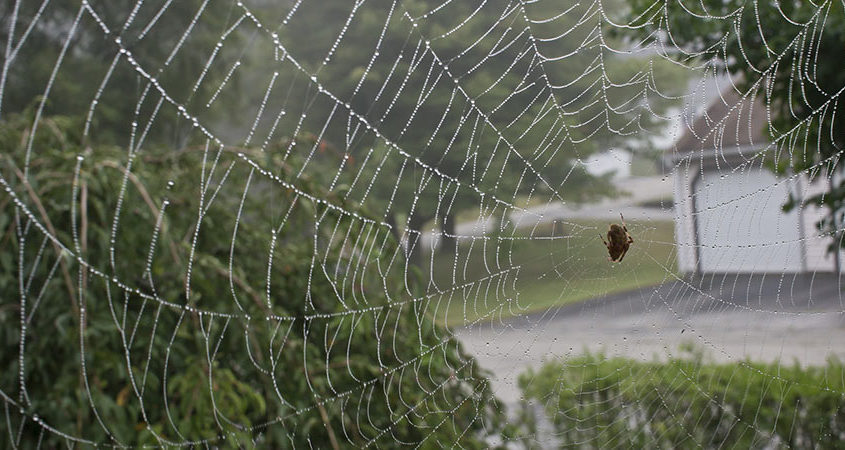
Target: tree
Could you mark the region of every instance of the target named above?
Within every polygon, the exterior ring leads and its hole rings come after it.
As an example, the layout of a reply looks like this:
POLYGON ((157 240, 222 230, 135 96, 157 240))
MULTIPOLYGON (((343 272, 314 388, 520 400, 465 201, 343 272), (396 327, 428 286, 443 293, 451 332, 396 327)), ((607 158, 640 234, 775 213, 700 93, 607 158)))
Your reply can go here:
MULTIPOLYGON (((219 49, 215 47, 235 19, 229 13, 230 2, 193 0, 168 3, 166 10, 159 9, 162 5, 140 4, 133 0, 89 1, 96 16, 109 31, 107 34, 78 0, 57 0, 46 3, 39 16, 41 3, 7 2, 0 7, 0 41, 11 43, 13 52, 3 58, 8 70, 3 89, 0 117, 21 112, 34 105, 44 104, 43 115, 87 115, 93 100, 97 100, 87 141, 93 143, 127 145, 135 122, 152 115, 159 97, 155 89, 149 92, 150 80, 140 75, 139 68, 155 78, 166 92, 204 122, 235 121, 240 116, 227 113, 244 107, 235 80, 210 109, 204 104, 224 78, 239 53, 243 36, 238 32, 228 34, 219 49), (13 35, 9 35, 11 21, 16 20, 13 35), (139 67, 134 67, 129 61, 130 54, 139 67), (97 97, 97 91, 105 80, 104 89, 97 97), (209 61, 213 62, 208 71, 202 72, 209 61), (122 47, 128 54, 119 53, 122 47), (130 14, 139 5, 134 16, 130 14)), ((192 125, 167 103, 157 111, 156 124, 146 136, 146 142, 185 145, 192 125)))
MULTIPOLYGON (((456 246, 454 239, 455 214, 463 210, 477 210, 483 215, 508 213, 497 200, 520 203, 529 195, 547 201, 583 201, 614 192, 608 181, 592 177, 574 162, 614 143, 631 144, 638 136, 630 132, 646 126, 651 114, 642 114, 643 107, 629 108, 626 103, 640 104, 644 92, 642 72, 649 62, 635 58, 608 58, 604 69, 581 75, 604 50, 596 43, 568 61, 541 63, 540 53, 572 53, 600 25, 598 15, 576 30, 574 38, 536 44, 530 37, 559 34, 559 28, 575 27, 578 10, 547 26, 529 24, 519 10, 499 0, 486 3, 484 9, 465 2, 453 2, 439 9, 424 1, 402 1, 393 10, 391 2, 379 0, 357 10, 346 28, 346 19, 354 9, 352 4, 302 5, 291 22, 280 32, 280 40, 319 82, 382 133, 378 136, 347 125, 342 107, 336 125, 327 127, 320 137, 333 143, 339 154, 351 154, 355 170, 343 172, 343 184, 351 185, 363 160, 363 180, 378 179, 366 200, 395 225, 399 238, 407 226, 411 242, 424 225, 433 219, 445 237, 442 250, 450 254, 456 246), (604 94, 609 102, 622 105, 619 113, 610 114, 608 122, 588 122, 588 118, 605 113, 604 94), (637 81, 626 85, 595 84, 606 76, 628 80, 636 75, 637 81), (562 114, 563 102, 568 110, 579 114, 562 114), (341 34, 340 46, 331 50, 341 34)), ((316 132, 336 106, 314 94, 315 87, 299 83, 303 104, 308 104, 309 129, 316 132)), ((568 5, 526 6, 528 17, 554 17, 568 5)), ((652 101, 653 111, 662 111, 673 102, 652 101)), ((324 159, 335 168, 339 161, 331 155, 324 159)), ((415 260, 420 254, 411 249, 409 259, 415 260)), ((684 76, 673 78, 683 86, 684 76)), ((289 121, 295 121, 298 114, 289 114, 289 121)))
MULTIPOLYGON (((630 40, 661 39, 668 45, 676 45, 679 51, 671 55, 676 60, 689 65, 709 64, 734 77, 739 88, 747 98, 762 97, 771 112, 769 132, 771 144, 764 154, 768 166, 778 173, 807 173, 811 181, 819 183, 830 180, 823 193, 802 201, 827 206, 829 214, 817 225, 837 240, 843 221, 842 212, 845 207, 845 180, 841 158, 845 143, 845 119, 839 101, 845 88, 845 73, 835 61, 840 60, 845 39, 845 11, 842 3, 834 1, 789 1, 711 0, 695 3, 669 1, 656 3, 649 0, 637 0, 631 3, 629 14, 634 31, 622 30, 618 32, 630 40)), ((783 207, 788 210, 798 206, 798 200, 790 198, 783 207)), ((845 241, 839 239, 839 245, 845 245, 845 241)))

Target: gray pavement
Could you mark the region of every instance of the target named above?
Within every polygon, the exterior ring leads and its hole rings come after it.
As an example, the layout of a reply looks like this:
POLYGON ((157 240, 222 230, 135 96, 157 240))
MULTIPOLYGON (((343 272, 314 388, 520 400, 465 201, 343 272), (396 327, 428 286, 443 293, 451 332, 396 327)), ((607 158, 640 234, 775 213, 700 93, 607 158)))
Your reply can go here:
POLYGON ((454 333, 478 359, 481 365, 491 371, 494 390, 501 399, 510 404, 517 402, 520 394, 516 382, 518 375, 528 367, 539 367, 545 360, 579 354, 586 350, 601 351, 610 356, 623 356, 640 360, 664 359, 681 356, 679 345, 685 342, 695 343, 712 361, 729 362, 741 360, 797 362, 803 365, 820 365, 832 354, 845 360, 845 301, 842 290, 845 280, 836 274, 721 274, 666 282, 660 286, 612 295, 499 322, 479 324, 469 328, 456 328, 454 333))

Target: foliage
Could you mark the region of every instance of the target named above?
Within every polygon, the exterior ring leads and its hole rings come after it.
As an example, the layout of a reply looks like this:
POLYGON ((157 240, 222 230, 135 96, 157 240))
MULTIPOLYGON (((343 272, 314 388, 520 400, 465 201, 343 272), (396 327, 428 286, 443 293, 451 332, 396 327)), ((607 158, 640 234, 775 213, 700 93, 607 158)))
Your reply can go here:
MULTIPOLYGON (((137 124, 145 128, 144 118, 153 116, 145 142, 184 148, 191 133, 190 125, 167 101, 159 111, 157 94, 114 44, 117 36, 143 70, 152 75, 175 101, 226 142, 248 141, 249 119, 266 100, 266 116, 254 121, 262 130, 272 127, 294 137, 279 153, 309 155, 284 162, 310 172, 328 185, 338 165, 343 163, 337 186, 353 186, 355 178, 377 181, 366 191, 373 214, 385 216, 401 240, 404 227, 416 230, 433 218, 448 236, 454 235, 455 214, 473 205, 495 211, 499 200, 512 201, 518 196, 582 202, 615 193, 608 180, 592 177, 575 162, 614 144, 633 146, 656 116, 674 103, 650 92, 649 75, 670 81, 659 88, 669 94, 685 84, 685 77, 672 66, 631 57, 619 59, 592 40, 601 16, 576 19, 583 11, 576 5, 526 5, 516 9, 501 0, 486 2, 483 9, 466 2, 452 2, 430 14, 431 2, 374 0, 360 8, 353 3, 306 3, 296 8, 295 20, 279 25, 280 6, 272 2, 250 2, 249 9, 266 28, 238 18, 241 10, 225 0, 174 2, 162 10, 142 2, 133 16, 135 1, 90 2, 109 31, 105 35, 86 13, 69 42, 69 57, 59 58, 68 34, 37 25, 12 63, 1 113, 20 112, 38 100, 54 68, 59 69, 45 105, 47 114, 86 115, 102 81, 106 81, 92 117, 91 142, 126 145, 137 124), (342 101, 381 132, 376 135, 348 118, 335 99, 342 101), (530 26, 525 17, 553 17, 571 6, 575 9, 553 21, 533 24, 529 34, 519 28, 530 26), (557 35, 565 28, 574 28, 570 38, 544 42, 532 39, 557 35), (460 183, 447 183, 415 163, 415 159, 460 183), (576 54, 564 61, 542 61, 537 54, 576 54), (331 99, 315 85, 310 74, 333 95, 331 99), (264 98, 267 85, 276 85, 274 95, 264 98), (229 84, 214 100, 224 78, 229 84), (277 110, 288 112, 273 121, 277 110), (278 46, 266 34, 278 36, 278 46), (385 137, 403 151, 386 144, 385 137)), ((50 3, 37 23, 57 23, 62 30, 71 29, 80 7, 77 1, 59 0, 50 3)), ((37 5, 24 5, 18 15, 23 24, 36 15, 37 5)))
POLYGON ((12 426, 21 446, 63 446, 61 436, 43 430, 40 423, 89 443, 140 446, 207 440, 214 445, 274 448, 332 447, 345 443, 357 446, 386 439, 432 446, 456 442, 468 448, 479 448, 502 428, 502 413, 474 360, 417 306, 415 283, 406 284, 404 266, 391 263, 399 247, 387 230, 351 218, 352 211, 364 218, 369 214, 303 175, 295 186, 279 184, 270 174, 290 170, 273 151, 216 147, 208 142, 179 149, 150 146, 133 153, 117 146, 83 146, 80 117, 43 117, 26 182, 20 165, 33 116, 8 115, 0 127, 0 148, 5 148, 0 173, 11 194, 0 197, 0 366, 0 387, 10 407, 0 429, 12 426), (368 260, 359 259, 362 249, 333 237, 334 224, 343 222, 355 234, 376 233, 368 260), (351 264, 362 270, 354 277, 333 277, 351 264), (343 291, 346 304, 337 300, 335 289, 343 291), (23 344, 21 320, 27 325, 23 344))
MULTIPOLYGON (((615 193, 608 180, 590 176, 576 161, 615 144, 633 145, 653 114, 665 111, 674 101, 661 101, 643 90, 648 73, 670 73, 667 94, 684 86, 686 78, 669 64, 652 64, 640 58, 617 58, 609 53, 601 67, 595 65, 605 51, 597 44, 584 45, 600 22, 599 15, 590 15, 579 24, 580 7, 562 17, 559 13, 573 5, 555 3, 523 5, 525 10, 500 0, 485 2, 483 8, 473 2, 451 2, 437 8, 431 2, 374 0, 361 9, 351 3, 304 5, 278 34, 293 56, 331 92, 381 131, 380 136, 365 132, 353 121, 348 125, 343 112, 316 92, 304 74, 280 74, 284 81, 302 87, 292 94, 309 114, 302 129, 319 130, 328 119, 332 124, 319 135, 341 154, 348 154, 355 169, 341 174, 341 182, 350 185, 361 167, 361 178, 376 180, 369 195, 388 220, 417 231, 432 218, 448 236, 453 234, 454 215, 472 206, 492 212, 501 207, 497 200, 512 201, 518 196, 548 200, 587 201, 615 193), (572 37, 543 43, 529 37, 545 38, 575 27, 572 37), (538 54, 579 53, 564 61, 545 61, 538 54), (422 168, 414 159, 461 183, 449 183, 422 168), (526 17, 543 18, 561 16, 550 24, 526 22, 526 17), (608 103, 615 109, 603 123, 608 103), (354 20, 346 24, 345 18, 354 13, 354 20), (344 39, 334 48, 339 34, 344 39), (385 144, 384 137, 398 148, 385 144)), ((282 120, 285 128, 295 128, 299 115, 295 105, 282 120)), ((265 23, 273 23, 274 12, 258 13, 265 23)), ((337 164, 330 156, 321 158, 328 164, 337 164)))
MULTIPOLYGON (((181 147, 187 143, 191 127, 174 108, 157 108, 158 97, 146 78, 141 76, 125 54, 120 53, 121 48, 128 50, 139 68, 146 71, 178 102, 190 108, 207 99, 220 83, 239 52, 242 33, 229 33, 225 39, 227 45, 217 48, 216 44, 231 24, 231 3, 223 0, 168 2, 166 12, 159 15, 158 6, 142 4, 132 0, 87 1, 110 32, 106 34, 78 0, 55 0, 50 2, 8 2, 0 7, 0 41, 11 43, 15 52, 5 61, 9 67, 0 107, 2 115, 18 113, 43 101, 43 114, 85 117, 96 99, 88 139, 95 142, 126 146, 130 141, 133 128, 129 125, 151 115, 157 123, 145 135, 146 140, 181 147), (16 28, 10 23, 17 17, 16 28), (24 34, 30 23, 33 28, 24 34), (197 21, 189 28, 195 17, 197 21)), ((217 103, 210 108, 194 108, 194 113, 202 122, 237 121, 239 116, 227 113, 244 107, 237 92, 223 91, 217 103)))
MULTIPOLYGON (((666 42, 679 47, 680 51, 671 56, 688 65, 713 64, 717 70, 733 75, 739 88, 751 102, 758 97, 764 99, 771 121, 767 131, 772 139, 765 164, 777 172, 806 172, 812 182, 828 184, 821 193, 803 201, 828 207, 829 215, 818 224, 821 230, 828 231, 836 239, 839 235, 845 207, 845 166, 840 162, 845 145, 845 118, 837 111, 845 86, 845 72, 834 62, 840 58, 845 40, 845 4, 835 1, 807 1, 795 0, 766 2, 743 0, 707 0, 692 4, 670 1, 634 0, 627 11, 632 30, 618 30, 616 34, 632 40, 647 40, 663 37, 666 42)), ((801 203, 790 197, 785 206, 788 211, 801 203)), ((845 240, 839 239, 840 245, 845 246, 845 240)))
POLYGON ((589 354, 548 363, 537 371, 530 370, 519 376, 519 384, 526 398, 540 403, 553 423, 561 447, 600 448, 842 448, 845 436, 845 364, 832 358, 825 367, 807 367, 754 363, 746 361, 719 364, 704 360, 700 349, 686 345, 687 357, 661 362, 641 362, 625 358, 608 358, 600 354, 589 354))

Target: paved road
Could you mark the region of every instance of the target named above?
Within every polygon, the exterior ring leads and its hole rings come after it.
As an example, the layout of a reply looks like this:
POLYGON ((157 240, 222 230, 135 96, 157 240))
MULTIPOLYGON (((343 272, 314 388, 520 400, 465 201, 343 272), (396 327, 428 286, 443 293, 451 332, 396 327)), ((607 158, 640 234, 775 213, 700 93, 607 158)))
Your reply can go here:
POLYGON ((479 360, 482 366, 492 371, 494 391, 507 403, 515 403, 520 396, 515 379, 527 366, 539 367, 545 359, 578 354, 586 349, 643 360, 680 356, 679 343, 693 342, 715 361, 735 361, 747 358, 760 361, 797 361, 804 365, 821 365, 831 353, 845 360, 845 279, 833 274, 739 275, 731 274, 668 282, 660 286, 601 298, 533 315, 514 318, 504 323, 489 323, 455 330, 456 335, 479 360))

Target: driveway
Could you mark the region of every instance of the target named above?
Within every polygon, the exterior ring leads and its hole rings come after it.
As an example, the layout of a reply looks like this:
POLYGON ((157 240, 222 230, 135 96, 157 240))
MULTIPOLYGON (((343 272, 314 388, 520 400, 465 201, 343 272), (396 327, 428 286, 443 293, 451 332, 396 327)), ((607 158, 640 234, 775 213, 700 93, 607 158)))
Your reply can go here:
POLYGON ((785 363, 796 361, 803 365, 821 365, 830 354, 845 359, 845 301, 842 290, 845 280, 836 274, 720 274, 681 280, 674 279, 659 286, 604 297, 511 319, 506 322, 487 323, 453 330, 469 352, 475 355, 483 367, 491 371, 494 390, 501 399, 510 404, 517 402, 520 394, 516 383, 518 375, 528 367, 538 367, 547 359, 579 354, 585 350, 602 351, 609 356, 623 356, 640 360, 663 359, 680 356, 679 344, 689 341, 705 351, 708 359, 721 362, 733 362, 745 359, 768 362, 779 360, 785 363))

